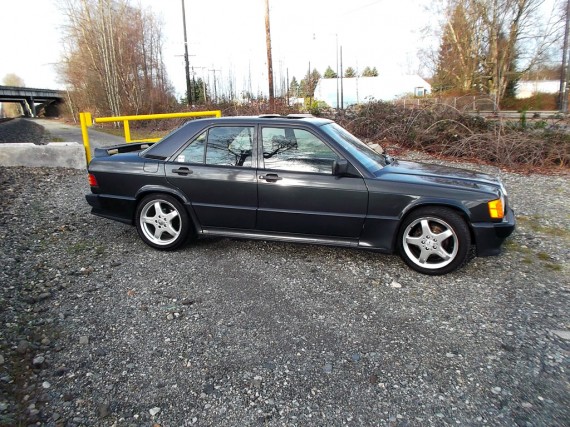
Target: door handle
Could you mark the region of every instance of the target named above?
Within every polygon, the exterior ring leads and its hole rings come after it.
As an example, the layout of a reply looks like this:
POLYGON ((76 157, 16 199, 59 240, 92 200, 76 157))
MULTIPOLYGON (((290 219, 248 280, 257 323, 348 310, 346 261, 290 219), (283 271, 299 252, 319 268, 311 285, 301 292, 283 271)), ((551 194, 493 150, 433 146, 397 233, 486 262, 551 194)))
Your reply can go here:
POLYGON ((172 172, 183 176, 188 175, 193 173, 194 172, 186 167, 181 167, 177 169, 173 169, 172 172))
POLYGON ((261 175, 260 174, 259 179, 265 180, 268 182, 275 182, 279 180, 282 180, 283 178, 278 176, 277 174, 269 174, 265 175, 261 175))

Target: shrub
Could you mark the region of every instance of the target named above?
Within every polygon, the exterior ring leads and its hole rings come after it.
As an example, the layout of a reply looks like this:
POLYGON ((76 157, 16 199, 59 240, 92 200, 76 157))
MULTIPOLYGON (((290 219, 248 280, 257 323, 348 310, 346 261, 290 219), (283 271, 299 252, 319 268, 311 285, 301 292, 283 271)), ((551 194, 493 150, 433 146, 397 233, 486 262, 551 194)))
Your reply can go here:
POLYGON ((550 124, 545 120, 541 120, 538 125, 522 126, 518 123, 511 123, 500 119, 486 120, 480 117, 461 113, 453 108, 442 105, 436 105, 411 109, 385 102, 375 102, 346 111, 345 115, 335 119, 359 138, 374 140, 382 144, 385 140, 407 148, 424 151, 429 153, 487 162, 509 167, 545 168, 558 167, 568 168, 570 164, 570 135, 558 127, 560 120, 555 118, 550 124))

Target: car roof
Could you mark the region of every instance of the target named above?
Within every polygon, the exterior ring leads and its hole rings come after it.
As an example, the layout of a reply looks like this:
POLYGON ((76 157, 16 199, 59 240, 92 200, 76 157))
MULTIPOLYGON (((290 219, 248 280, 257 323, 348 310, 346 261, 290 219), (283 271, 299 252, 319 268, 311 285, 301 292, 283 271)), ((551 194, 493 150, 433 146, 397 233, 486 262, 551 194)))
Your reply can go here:
POLYGON ((303 123, 321 126, 332 122, 332 120, 316 117, 309 114, 292 114, 285 116, 274 114, 261 114, 263 115, 251 116, 229 116, 217 118, 201 119, 193 120, 196 122, 210 121, 213 123, 253 123, 264 124, 268 123, 275 124, 291 125, 293 123, 303 123))
POLYGON ((254 125, 289 126, 297 124, 302 124, 307 127, 316 128, 333 122, 332 120, 315 117, 311 115, 298 114, 286 116, 282 116, 273 114, 266 114, 255 116, 231 116, 216 118, 208 118, 191 120, 167 136, 162 140, 145 151, 145 157, 162 158, 166 158, 170 156, 184 144, 207 128, 213 125, 254 125))

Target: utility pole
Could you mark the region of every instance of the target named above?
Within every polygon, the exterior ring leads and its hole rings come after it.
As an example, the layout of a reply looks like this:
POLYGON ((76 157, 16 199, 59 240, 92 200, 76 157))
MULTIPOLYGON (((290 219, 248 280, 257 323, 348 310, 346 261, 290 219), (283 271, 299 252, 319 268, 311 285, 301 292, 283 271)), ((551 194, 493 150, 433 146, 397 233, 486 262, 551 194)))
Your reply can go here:
POLYGON ((219 69, 210 69, 207 71, 212 71, 214 76, 214 81, 213 85, 214 89, 214 102, 216 103, 218 102, 217 87, 217 83, 216 72, 222 71, 219 69))
POLYGON ((270 109, 273 113, 275 110, 274 90, 273 79, 273 67, 272 63, 271 42, 270 28, 269 9, 269 0, 265 0, 265 17, 266 39, 267 54, 268 72, 269 96, 270 109))
POLYGON ((289 75, 288 68, 286 68, 286 92, 287 106, 290 106, 289 93, 290 88, 289 83, 289 75))
POLYGON ((187 102, 188 106, 192 106, 192 89, 190 79, 190 70, 188 50, 187 35, 186 23, 185 6, 185 0, 181 0, 182 2, 182 15, 183 19, 184 41, 185 51, 184 55, 185 63, 186 89, 187 87, 187 102))
POLYGON ((570 22, 570 0, 567 0, 566 15, 566 21, 564 37, 562 67, 561 72, 559 96, 559 107, 561 112, 565 114, 568 113, 568 94, 569 74, 570 70, 569 63, 569 44, 570 22))
POLYGON ((336 107, 337 113, 339 110, 339 51, 338 38, 338 34, 335 34, 336 38, 336 71, 337 75, 336 82, 336 107))
POLYGON ((343 87, 343 74, 342 55, 342 44, 340 47, 340 109, 344 111, 343 87))

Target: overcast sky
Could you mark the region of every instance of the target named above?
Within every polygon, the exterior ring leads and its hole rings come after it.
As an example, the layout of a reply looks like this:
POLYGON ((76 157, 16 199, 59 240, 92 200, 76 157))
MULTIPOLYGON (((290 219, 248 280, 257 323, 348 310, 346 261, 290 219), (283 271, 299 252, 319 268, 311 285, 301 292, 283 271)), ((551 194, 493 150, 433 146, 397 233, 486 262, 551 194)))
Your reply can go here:
MULTIPOLYGON (((432 42, 422 35, 422 28, 438 17, 430 16, 426 9, 431 0, 270 0, 271 27, 275 84, 278 89, 288 70, 289 78, 295 75, 299 81, 306 72, 310 63, 322 73, 328 65, 336 69, 336 43, 343 47, 343 68, 350 66, 360 71, 366 66, 376 67, 380 73, 415 73, 420 65, 417 55, 418 49, 432 42)), ((190 60, 197 77, 201 76, 213 83, 214 71, 220 81, 227 81, 231 73, 239 90, 247 89, 251 75, 253 93, 267 92, 267 72, 264 18, 264 0, 185 0, 187 20, 190 60)), ((61 59, 61 28, 65 22, 55 0, 0 0, 0 41, 0 80, 8 73, 14 73, 23 78, 28 87, 62 88, 55 66, 61 59)), ((185 92, 181 0, 133 0, 132 4, 140 3, 145 8, 151 8, 162 22, 165 41, 163 55, 169 77, 179 96, 185 92)))

